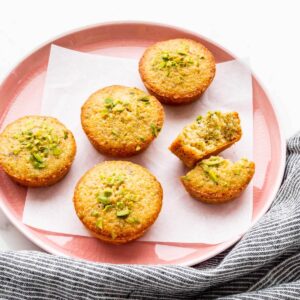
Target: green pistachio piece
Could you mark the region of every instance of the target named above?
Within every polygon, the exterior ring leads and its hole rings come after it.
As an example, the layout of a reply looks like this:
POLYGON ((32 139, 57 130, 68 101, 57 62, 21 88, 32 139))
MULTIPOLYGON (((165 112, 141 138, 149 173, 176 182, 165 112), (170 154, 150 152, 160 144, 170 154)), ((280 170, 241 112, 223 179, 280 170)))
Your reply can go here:
POLYGON ((112 195, 112 191, 110 190, 105 190, 103 194, 105 198, 106 197, 110 197, 112 195))
POLYGON ((113 186, 115 181, 114 177, 108 177, 107 179, 107 183, 109 186, 113 186))
POLYGON ((120 218, 125 217, 126 217, 130 214, 130 210, 127 208, 124 209, 116 212, 117 217, 122 217, 120 218))
POLYGON ((42 163, 43 161, 42 157, 37 153, 32 153, 33 157, 37 162, 42 163))
POLYGON ((128 217, 126 220, 127 223, 132 224, 136 224, 140 223, 139 219, 138 219, 134 217, 128 217))
POLYGON ((55 147, 56 148, 53 148, 52 152, 54 156, 59 156, 62 152, 63 151, 59 148, 55 147))
POLYGON ((27 143, 25 146, 26 148, 30 150, 30 149, 34 148, 33 147, 32 143, 27 143))
POLYGON ((116 203, 118 209, 123 209, 124 207, 124 202, 122 201, 118 201, 117 204, 116 203))
POLYGON ((218 183, 218 177, 216 173, 208 166, 202 163, 201 165, 202 165, 203 170, 207 173, 209 177, 214 183, 218 183))
POLYGON ((182 52, 181 50, 177 52, 179 55, 186 56, 187 54, 187 52, 183 51, 182 52))
POLYGON ((122 184, 124 182, 124 178, 120 175, 115 178, 118 182, 120 184, 122 184))
POLYGON ((166 67, 166 62, 164 61, 165 62, 161 62, 158 67, 160 69, 162 69, 166 67))
POLYGON ((98 202, 99 202, 105 206, 111 204, 111 202, 107 197, 103 196, 100 196, 97 198, 98 202))
POLYGON ((115 106, 113 99, 109 98, 107 98, 103 101, 105 102, 105 107, 110 110, 115 106))
POLYGON ((45 166, 44 164, 37 161, 33 161, 33 164, 34 168, 38 169, 42 169, 46 167, 45 166))
POLYGON ((161 129, 157 128, 157 126, 153 124, 150 125, 150 126, 152 133, 154 137, 157 137, 158 133, 160 130, 161 129))
POLYGON ((101 229, 103 229, 103 220, 104 219, 100 218, 96 221, 96 227, 97 227, 101 229))
POLYGON ((208 173, 210 178, 216 183, 218 183, 218 178, 216 173, 212 170, 211 169, 208 173))
POLYGON ((13 152, 14 155, 18 155, 20 153, 21 149, 15 149, 13 152))
POLYGON ((114 207, 112 206, 114 205, 108 204, 110 205, 106 205, 103 210, 105 212, 114 207))
POLYGON ((53 141, 52 137, 49 133, 46 137, 48 139, 49 143, 52 143, 53 141))
POLYGON ((149 104, 150 99, 149 98, 148 96, 144 96, 140 98, 137 100, 146 103, 144 104, 149 104))
POLYGON ((99 215, 100 215, 98 211, 94 210, 91 212, 91 216, 95 217, 99 217, 99 215))
POLYGON ((127 194, 125 197, 126 200, 130 201, 134 201, 135 203, 136 199, 136 196, 132 194, 127 194))
POLYGON ((161 56, 164 61, 170 60, 168 59, 170 58, 168 53, 163 53, 162 56, 161 56))
POLYGON ((116 130, 112 130, 111 133, 116 136, 118 136, 119 135, 117 131, 116 130))
POLYGON ((200 115, 196 118, 196 121, 200 122, 201 121, 203 117, 200 115))
POLYGON ((221 159, 223 158, 217 157, 213 158, 208 159, 210 160, 206 160, 202 161, 202 163, 208 166, 215 166, 220 164, 224 162, 225 161, 221 159))

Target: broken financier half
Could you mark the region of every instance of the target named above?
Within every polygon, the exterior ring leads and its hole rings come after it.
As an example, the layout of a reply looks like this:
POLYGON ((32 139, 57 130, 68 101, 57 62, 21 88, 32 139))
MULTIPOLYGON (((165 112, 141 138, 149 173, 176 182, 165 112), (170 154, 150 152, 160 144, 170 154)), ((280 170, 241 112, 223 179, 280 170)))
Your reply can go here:
POLYGON ((219 156, 213 156, 208 159, 205 159, 198 163, 196 167, 190 171, 185 176, 181 176, 181 180, 188 193, 193 197, 203 202, 213 204, 222 204, 237 198, 245 189, 253 177, 255 170, 255 164, 247 159, 243 158, 234 163, 219 156))
POLYGON ((174 141, 168 149, 175 154, 188 167, 194 167, 199 161, 212 155, 216 155, 240 140, 242 133, 239 116, 237 112, 231 112, 223 113, 219 111, 210 111, 204 116, 198 116, 196 121, 186 126, 174 141))

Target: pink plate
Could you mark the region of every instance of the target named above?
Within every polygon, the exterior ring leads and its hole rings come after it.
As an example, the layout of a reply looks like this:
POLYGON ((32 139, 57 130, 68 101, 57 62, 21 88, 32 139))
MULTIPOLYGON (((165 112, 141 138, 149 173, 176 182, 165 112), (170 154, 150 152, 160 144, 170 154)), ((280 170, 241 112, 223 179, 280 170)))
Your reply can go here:
MULTIPOLYGON (((67 48, 90 53, 117 56, 139 58, 145 47, 157 41, 180 37, 189 38, 199 41, 211 50, 218 62, 222 62, 236 58, 226 50, 209 40, 196 34, 181 29, 163 25, 147 23, 123 22, 97 25, 68 33, 44 45, 22 60, 10 73, 0 87, 0 123, 2 128, 8 123, 24 115, 38 113, 42 96, 50 48, 51 43, 67 48)), ((50 253, 80 258, 91 261, 110 263, 143 264, 166 264, 193 265, 216 255, 235 243, 241 237, 216 245, 192 244, 176 244, 145 242, 135 242, 120 246, 107 245, 93 238, 79 237, 52 233, 34 229, 22 224, 22 216, 26 193, 26 189, 15 184, 2 172, 0 172, 0 206, 4 212, 15 226, 34 243, 50 253)), ((279 187, 283 174, 285 159, 285 142, 274 109, 268 96, 254 75, 252 75, 253 85, 254 133, 254 158, 257 168, 257 174, 254 179, 254 205, 252 225, 257 222, 270 206, 279 187)))

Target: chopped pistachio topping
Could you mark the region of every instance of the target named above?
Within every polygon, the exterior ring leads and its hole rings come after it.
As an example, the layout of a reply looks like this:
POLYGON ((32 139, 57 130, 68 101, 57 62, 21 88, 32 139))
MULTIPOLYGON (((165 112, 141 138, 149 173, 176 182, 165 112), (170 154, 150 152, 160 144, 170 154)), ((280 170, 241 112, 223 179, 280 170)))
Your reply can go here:
POLYGON ((234 174, 235 175, 240 175, 241 173, 241 169, 235 169, 233 170, 234 174))
POLYGON ((117 217, 126 217, 130 214, 130 210, 127 208, 124 209, 116 212, 117 217))
POLYGON ((111 204, 111 202, 108 197, 107 197, 103 195, 98 195, 97 199, 99 203, 103 204, 104 207, 107 205, 111 204))
POLYGON ((13 152, 14 155, 18 155, 20 153, 21 149, 15 149, 13 152))
POLYGON ((14 150, 12 154, 17 155, 23 150, 29 150, 30 154, 29 160, 34 168, 38 169, 42 169, 46 167, 47 158, 50 154, 58 158, 62 152, 60 145, 62 139, 66 139, 68 136, 68 132, 64 131, 64 135, 60 137, 53 133, 53 128, 45 124, 43 124, 38 127, 33 127, 33 126, 26 130, 21 131, 19 134, 14 134, 13 138, 19 141, 19 147, 14 150))
POLYGON ((103 117, 106 117, 109 113, 114 112, 123 112, 125 109, 129 104, 130 103, 124 100, 118 99, 107 98, 105 99, 104 100, 104 105, 105 109, 101 111, 103 117))
POLYGON ((202 163, 201 164, 201 165, 203 169, 208 175, 211 180, 215 183, 218 183, 218 177, 215 171, 206 164, 202 163))
POLYGON ((119 136, 118 132, 116 130, 112 130, 111 133, 116 136, 119 136))
POLYGON ((101 229, 103 229, 103 220, 104 219, 101 218, 97 219, 96 224, 97 227, 101 229))
MULTIPOLYGON (((124 175, 121 174, 117 175, 114 173, 109 176, 102 174, 99 177, 101 181, 101 190, 96 193, 96 199, 99 204, 97 206, 99 209, 99 215, 101 215, 101 211, 104 212, 113 213, 121 221, 119 222, 124 222, 131 213, 135 202, 138 201, 137 195, 133 194, 130 189, 125 186, 125 180, 124 175), (124 219, 124 221, 121 220, 124 219)), ((138 223, 138 221, 132 221, 132 220, 127 223, 131 224, 138 223)))
MULTIPOLYGON (((104 95, 103 94, 99 95, 99 102, 95 111, 96 116, 92 118, 98 119, 97 120, 99 127, 103 128, 98 138, 102 137, 111 143, 117 152, 123 145, 135 145, 128 151, 138 152, 145 148, 145 142, 152 138, 152 133, 155 137, 159 131, 156 127, 150 127, 151 122, 161 128, 162 123, 163 123, 160 117, 159 107, 157 107, 153 101, 152 96, 140 90, 133 88, 123 88, 119 90, 114 90, 104 95)), ((86 124, 92 125, 90 118, 90 112, 86 111, 86 124)))
POLYGON ((126 220, 126 222, 130 224, 133 224, 138 223, 136 224, 140 223, 139 219, 134 217, 128 217, 126 220))
POLYGON ((198 122, 202 120, 203 117, 200 115, 196 118, 196 122, 197 120, 198 122))
POLYGON ((109 98, 107 98, 103 101, 105 102, 105 107, 110 110, 115 106, 113 99, 109 98))
POLYGON ((203 159, 202 164, 204 164, 208 166, 214 166, 224 163, 224 161, 221 157, 215 156, 216 157, 212 157, 209 159, 204 160, 203 159))
POLYGON ((53 155, 55 156, 59 156, 62 152, 62 150, 60 148, 54 147, 52 150, 53 155))
POLYGON ((105 190, 104 193, 103 193, 105 197, 110 197, 112 195, 112 191, 110 190, 105 190))
POLYGON ((37 162, 42 163, 43 162, 43 158, 38 154, 40 153, 33 153, 33 156, 37 162))
POLYGON ((186 51, 182 51, 180 50, 176 52, 180 55, 186 56, 188 53, 186 51))
POLYGON ((109 210, 114 207, 113 205, 109 204, 107 206, 106 204, 103 210, 105 212, 109 210))
POLYGON ((255 167, 253 163, 247 160, 243 160, 241 159, 234 163, 229 160, 223 158, 219 156, 212 156, 207 159, 205 159, 198 163, 197 166, 186 175, 190 177, 191 185, 196 189, 194 190, 205 188, 203 189, 207 190, 214 186, 215 190, 214 189, 214 193, 225 193, 224 188, 233 188, 237 190, 242 186, 248 183, 254 172, 255 167), (216 161, 219 164, 214 164, 216 161), (213 164, 209 164, 212 162, 213 164))
POLYGON ((153 124, 150 125, 153 136, 156 137, 158 136, 158 132, 161 130, 158 128, 157 127, 157 126, 153 124))
POLYGON ((149 104, 149 100, 150 101, 148 96, 144 96, 140 98, 139 97, 138 101, 141 101, 145 103, 145 104, 149 104))
POLYGON ((99 217, 99 215, 100 215, 98 211, 94 210, 91 212, 91 216, 95 217, 99 217))
POLYGON ((124 202, 122 201, 118 201, 116 204, 117 208, 119 209, 123 209, 124 207, 124 202))
POLYGON ((136 199, 135 195, 131 194, 127 194, 126 196, 125 194, 125 199, 129 201, 134 201, 132 202, 136 201, 136 199))
POLYGON ((161 54, 160 59, 159 61, 155 63, 158 64, 158 68, 161 69, 167 69, 167 72, 169 72, 171 68, 180 68, 189 66, 194 64, 194 62, 190 56, 188 52, 190 50, 186 49, 188 50, 179 50, 170 52, 164 51, 161 54))

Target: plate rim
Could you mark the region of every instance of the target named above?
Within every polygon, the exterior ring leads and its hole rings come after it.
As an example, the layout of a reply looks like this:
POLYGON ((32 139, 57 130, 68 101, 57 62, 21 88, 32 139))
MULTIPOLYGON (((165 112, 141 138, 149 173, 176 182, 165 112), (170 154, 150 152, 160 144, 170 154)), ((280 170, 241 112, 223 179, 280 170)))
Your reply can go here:
MULTIPOLYGON (((256 217, 251 222, 250 226, 240 235, 230 240, 216 245, 222 245, 221 247, 211 251, 208 255, 195 258, 187 259, 183 262, 175 263, 175 265, 182 266, 193 266, 209 259, 219 254, 240 240, 265 214, 269 209, 276 196, 281 184, 284 175, 286 156, 286 139, 282 123, 283 118, 277 103, 273 101, 269 91, 256 73, 249 67, 251 74, 257 81, 266 95, 273 111, 277 122, 280 140, 280 146, 281 156, 278 173, 276 180, 273 186, 273 190, 267 198, 266 204, 256 217)), ((59 39, 77 32, 95 28, 98 27, 120 25, 151 26, 163 27, 184 32, 188 34, 197 36, 215 45, 236 59, 238 59, 236 55, 215 41, 191 30, 176 26, 160 22, 141 21, 129 20, 118 20, 120 21, 101 22, 75 28, 64 32, 58 35, 54 36, 39 44, 30 51, 21 56, 16 62, 1 78, 0 87, 4 84, 11 73, 24 61, 39 50, 59 39)), ((91 262, 70 254, 66 254, 56 249, 35 236, 30 230, 30 227, 19 221, 8 208, 0 198, 0 207, 3 212, 16 229, 20 232, 34 244, 49 253, 60 256, 76 258, 84 261, 91 262)), ((9 108, 9 106, 4 112, 0 120, 1 124, 3 119, 4 119, 9 108)))

